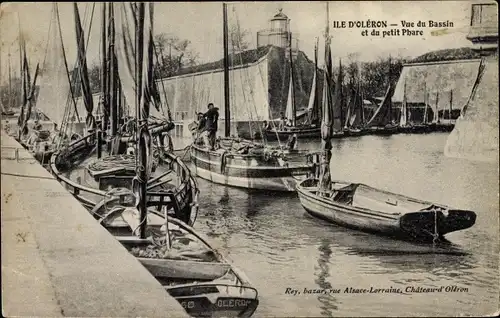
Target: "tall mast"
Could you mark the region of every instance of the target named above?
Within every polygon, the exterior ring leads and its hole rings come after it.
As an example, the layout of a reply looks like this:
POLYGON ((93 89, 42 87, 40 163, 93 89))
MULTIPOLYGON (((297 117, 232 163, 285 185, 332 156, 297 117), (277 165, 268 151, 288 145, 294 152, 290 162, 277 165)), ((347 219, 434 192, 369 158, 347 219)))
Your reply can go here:
POLYGON ((315 56, 315 75, 316 79, 315 88, 315 93, 314 106, 313 111, 316 112, 316 116, 315 120, 316 122, 321 121, 321 109, 319 106, 319 87, 318 83, 319 79, 318 64, 318 57, 319 43, 319 39, 318 37, 316 41, 315 56))
POLYGON ((107 80, 108 76, 107 65, 107 34, 106 30, 107 26, 106 20, 106 2, 102 2, 101 31, 102 36, 101 43, 101 55, 102 59, 101 70, 101 83, 102 105, 102 117, 101 130, 106 131, 108 124, 109 109, 107 89, 107 80))
MULTIPOLYGON (((12 106, 12 88, 11 63, 11 58, 10 49, 9 47, 8 56, 8 69, 9 75, 8 73, 9 85, 9 98, 8 103, 10 109, 12 106)), ((23 76, 23 75, 21 72, 21 76, 23 76)))
POLYGON ((116 136, 118 127, 118 117, 117 86, 116 75, 117 71, 116 66, 115 49, 114 51, 115 39, 114 16, 113 4, 111 1, 108 6, 109 22, 109 50, 108 54, 109 68, 109 85, 108 90, 109 88, 110 124, 110 133, 111 137, 116 136))
POLYGON ((289 32, 289 47, 290 67, 290 74, 291 78, 290 85, 292 86, 290 91, 291 97, 291 105, 292 109, 291 110, 292 114, 291 123, 294 128, 296 125, 296 115, 295 94, 295 80, 293 67, 292 46, 292 34, 293 33, 289 32))
POLYGON ((449 114, 448 118, 450 123, 451 123, 452 116, 452 112, 453 98, 453 90, 450 90, 450 97, 449 110, 449 114))
MULTIPOLYGON (((389 99, 388 104, 389 102, 389 105, 388 110, 389 108, 388 115, 389 123, 392 122, 392 94, 390 91, 389 99)), ((391 55, 389 55, 389 77, 388 75, 389 81, 389 86, 391 89, 392 81, 392 72, 391 67, 392 63, 391 59, 391 55)))
POLYGON ((223 2, 223 35, 224 57, 224 98, 225 120, 225 137, 230 137, 230 103, 229 80, 229 70, 228 35, 228 29, 227 8, 227 4, 223 2))
POLYGON ((436 91, 436 112, 434 117, 436 122, 439 121, 439 93, 440 92, 436 91))

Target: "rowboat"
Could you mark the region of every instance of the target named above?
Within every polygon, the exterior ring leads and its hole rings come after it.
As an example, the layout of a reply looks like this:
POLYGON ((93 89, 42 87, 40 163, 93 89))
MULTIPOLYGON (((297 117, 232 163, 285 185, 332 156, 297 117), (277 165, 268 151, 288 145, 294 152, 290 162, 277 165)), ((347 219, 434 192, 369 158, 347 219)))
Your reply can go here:
MULTIPOLYGON (((305 210, 311 215, 328 221, 335 224, 368 232, 417 241, 428 242, 437 242, 448 233, 469 228, 475 224, 476 214, 471 211, 456 209, 443 205, 412 198, 399 194, 377 189, 364 184, 341 181, 332 181, 330 172, 332 127, 333 109, 341 103, 339 84, 335 88, 335 94, 327 94, 323 101, 322 132, 322 152, 315 154, 309 154, 307 161, 315 163, 315 171, 297 185, 297 190, 300 201, 305 210)), ((381 108, 390 108, 391 85, 390 84, 383 101, 370 122, 380 113, 381 108)), ((331 58, 326 58, 325 75, 331 68, 331 58)), ((328 34, 326 34, 325 53, 330 53, 328 34)), ((331 82, 327 81, 326 91, 331 92, 331 82)), ((385 116, 386 120, 390 113, 384 110, 385 116)), ((338 83, 342 82, 339 75, 338 83)))
POLYGON ((374 188, 364 184, 339 181, 331 181, 330 190, 322 195, 318 191, 318 179, 308 179, 299 184, 297 189, 301 203, 307 212, 314 216, 342 226, 372 233, 376 233, 388 236, 424 242, 436 241, 444 238, 445 234, 473 227, 477 215, 472 211, 456 209, 440 204, 429 202, 374 188))
MULTIPOLYGON (((124 198, 110 197, 107 201, 101 203, 93 209, 92 213, 107 230, 116 237, 123 246, 140 261, 143 266, 164 286, 165 290, 183 306, 188 314, 194 317, 217 317, 221 316, 230 317, 250 317, 256 309, 259 303, 257 290, 252 287, 247 277, 226 258, 214 248, 199 234, 194 229, 183 222, 169 217, 166 223, 164 215, 154 210, 149 210, 147 218, 147 238, 143 239, 139 238, 133 230, 138 228, 140 223, 138 210, 123 204, 124 198), (122 200, 122 205, 116 203, 122 200)), ((133 197, 125 191, 122 195, 133 197)))

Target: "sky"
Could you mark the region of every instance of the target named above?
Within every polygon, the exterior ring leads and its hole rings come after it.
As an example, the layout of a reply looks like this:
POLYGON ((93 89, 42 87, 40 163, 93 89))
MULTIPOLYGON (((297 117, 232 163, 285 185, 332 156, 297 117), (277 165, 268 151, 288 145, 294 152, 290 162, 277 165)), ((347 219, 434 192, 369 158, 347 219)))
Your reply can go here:
MULTIPOLYGON (((470 42, 465 39, 470 21, 470 1, 336 1, 329 4, 330 34, 332 38, 332 53, 335 61, 349 57, 361 61, 371 61, 390 54, 394 56, 414 57, 435 50, 470 46, 470 42), (374 21, 379 20, 398 25, 378 30, 402 29, 401 20, 417 23, 420 20, 427 21, 451 21, 453 26, 443 31, 443 28, 409 28, 423 30, 423 36, 395 36, 391 37, 361 36, 361 28, 332 28, 334 21, 365 21, 368 19, 374 21), (433 31, 440 30, 439 35, 431 35, 433 31)), ((198 52, 200 63, 213 61, 222 58, 222 2, 167 2, 155 4, 154 33, 168 33, 191 41, 191 48, 198 52)), ((256 45, 256 31, 269 28, 269 19, 281 9, 290 19, 291 32, 299 37, 299 48, 313 59, 315 38, 319 37, 320 49, 324 44, 324 33, 326 22, 326 2, 316 1, 296 1, 292 2, 233 2, 228 4, 228 16, 230 24, 239 23, 241 28, 249 30, 251 36, 247 38, 253 49, 256 45)), ((52 3, 4 3, 0 6, 0 53, 2 78, 6 77, 9 49, 13 68, 17 71, 19 57, 17 41, 20 27, 26 40, 31 64, 42 59, 49 28, 52 3)), ((94 5, 94 12, 88 47, 88 64, 99 62, 101 3, 79 2, 78 6, 83 21, 86 13, 90 13, 94 5)), ((73 3, 58 3, 62 33, 68 61, 70 65, 76 61, 76 46, 74 26, 73 3)), ((319 54, 319 64, 323 61, 321 48, 319 54)), ((86 32, 90 19, 88 14, 86 32)))

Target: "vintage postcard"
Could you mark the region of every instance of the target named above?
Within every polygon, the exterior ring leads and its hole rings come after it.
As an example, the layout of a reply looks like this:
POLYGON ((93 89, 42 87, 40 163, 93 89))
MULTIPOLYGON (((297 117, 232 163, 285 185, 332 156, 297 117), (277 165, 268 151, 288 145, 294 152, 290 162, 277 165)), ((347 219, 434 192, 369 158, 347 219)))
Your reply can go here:
POLYGON ((498 3, 488 0, 467 1, 107 2, 1 3, 0 8, 1 204, 2 312, 4 316, 139 317, 413 317, 498 316, 500 299, 498 3))

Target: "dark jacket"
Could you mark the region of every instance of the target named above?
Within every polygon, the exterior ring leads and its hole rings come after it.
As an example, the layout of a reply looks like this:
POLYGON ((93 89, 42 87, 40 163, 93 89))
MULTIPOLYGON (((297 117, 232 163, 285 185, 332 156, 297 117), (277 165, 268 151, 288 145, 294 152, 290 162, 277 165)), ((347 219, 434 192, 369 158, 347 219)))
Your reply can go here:
POLYGON ((219 118, 218 108, 214 107, 206 112, 203 117, 205 120, 205 130, 208 131, 217 131, 218 127, 218 116, 219 118))

